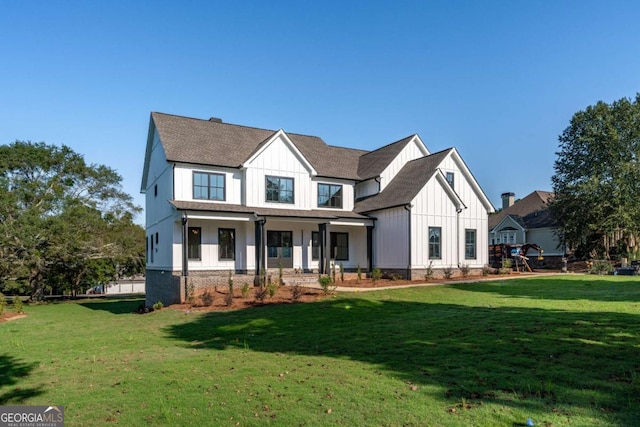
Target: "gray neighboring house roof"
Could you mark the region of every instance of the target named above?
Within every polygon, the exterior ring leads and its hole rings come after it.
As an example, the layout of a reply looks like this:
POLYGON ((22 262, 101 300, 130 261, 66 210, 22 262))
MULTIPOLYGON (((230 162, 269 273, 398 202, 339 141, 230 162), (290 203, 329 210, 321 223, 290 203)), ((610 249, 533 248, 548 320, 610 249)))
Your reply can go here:
POLYGON ((391 182, 379 194, 355 203, 354 212, 362 213, 409 204, 424 186, 433 176, 437 171, 439 166, 444 159, 454 148, 451 148, 420 158, 410 161, 402 168, 391 182))
POLYGON ((525 229, 546 228, 548 227, 552 228, 557 226, 557 222, 547 207, 548 202, 553 195, 553 192, 541 191, 534 191, 522 199, 517 201, 511 206, 501 211, 489 216, 489 230, 492 231, 506 216, 510 217, 525 229))

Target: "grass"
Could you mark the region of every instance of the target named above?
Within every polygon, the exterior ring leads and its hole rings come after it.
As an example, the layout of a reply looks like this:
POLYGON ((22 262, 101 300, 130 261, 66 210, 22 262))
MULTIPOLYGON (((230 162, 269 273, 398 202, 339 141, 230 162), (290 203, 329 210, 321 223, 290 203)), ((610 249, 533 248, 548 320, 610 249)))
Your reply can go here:
POLYGON ((92 301, 26 307, 27 318, 0 324, 0 405, 65 405, 65 421, 69 426, 120 425, 247 425, 497 426, 522 426, 531 418, 537 426, 633 426, 640 420, 640 282, 633 277, 560 276, 338 295, 320 302, 258 307, 247 310, 201 313, 165 309, 146 315, 131 314, 140 300, 92 301))

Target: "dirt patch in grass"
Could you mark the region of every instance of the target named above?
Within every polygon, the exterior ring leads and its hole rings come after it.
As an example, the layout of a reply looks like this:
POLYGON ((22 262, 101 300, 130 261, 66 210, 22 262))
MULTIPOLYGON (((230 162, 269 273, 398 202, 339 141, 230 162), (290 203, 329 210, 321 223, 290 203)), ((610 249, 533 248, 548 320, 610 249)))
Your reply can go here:
POLYGON ((6 312, 1 315, 0 316, 0 322, 3 322, 15 320, 26 317, 26 314, 22 313, 6 313, 6 312))

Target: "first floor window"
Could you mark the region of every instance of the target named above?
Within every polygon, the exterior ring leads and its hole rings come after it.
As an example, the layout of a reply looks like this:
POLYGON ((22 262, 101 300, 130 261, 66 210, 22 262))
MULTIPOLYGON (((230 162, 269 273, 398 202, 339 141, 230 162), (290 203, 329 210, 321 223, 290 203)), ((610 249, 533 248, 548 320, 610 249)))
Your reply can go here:
POLYGON ((293 178, 288 178, 272 176, 266 176, 266 201, 270 202, 289 203, 294 203, 294 187, 293 178))
POLYGON ((318 184, 318 207, 342 208, 342 185, 324 184, 318 184))
MULTIPOLYGON (((336 232, 330 232, 330 259, 340 260, 349 260, 349 244, 348 233, 336 232)), ((320 233, 315 231, 312 234, 312 260, 319 260, 320 256, 320 233)))
POLYGON ((476 229, 465 229, 465 259, 476 259, 476 229))
POLYGON ((201 227, 189 227, 188 230, 187 254, 187 258, 191 260, 201 260, 201 227))
POLYGON ((331 259, 340 260, 348 260, 349 258, 348 233, 330 232, 330 241, 331 259))
POLYGON ((429 259, 441 259, 441 227, 429 227, 428 231, 429 235, 429 259))
POLYGON ((235 260, 235 229, 220 228, 218 231, 219 251, 219 260, 235 260))

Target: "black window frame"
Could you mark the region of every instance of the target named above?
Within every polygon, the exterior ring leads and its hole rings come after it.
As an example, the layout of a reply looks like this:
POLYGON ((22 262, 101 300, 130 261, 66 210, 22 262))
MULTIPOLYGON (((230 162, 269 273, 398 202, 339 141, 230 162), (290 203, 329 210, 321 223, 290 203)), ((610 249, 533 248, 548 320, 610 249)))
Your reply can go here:
POLYGON ((465 259, 476 259, 477 255, 477 233, 476 229, 465 229, 465 259), (473 237, 473 242, 469 243, 469 237, 471 234, 473 237), (470 248, 471 250, 473 252, 470 252, 470 248))
POLYGON ((202 231, 201 227, 188 227, 187 248, 187 259, 189 260, 200 261, 202 258, 202 231))
POLYGON ((265 201, 272 203, 295 204, 295 182, 294 178, 290 177, 285 177, 269 175, 265 175, 265 201), (281 189, 281 181, 290 181, 291 185, 291 189, 281 189), (277 180, 277 191, 269 186, 269 180, 277 180), (282 193, 290 194, 290 201, 282 197, 282 193), (277 199, 272 198, 277 193, 277 199))
POLYGON ((208 172, 200 171, 192 171, 192 195, 194 200, 207 200, 226 201, 226 178, 225 174, 221 173, 208 172), (201 175, 206 176, 207 185, 202 185, 196 184, 196 175, 201 175), (202 189, 206 189, 206 197, 198 197, 196 193, 196 188, 202 189), (222 180, 221 186, 217 185, 212 185, 212 178, 221 178, 222 180), (212 197, 212 188, 216 190, 213 193, 218 194, 218 190, 222 190, 222 198, 212 197))
POLYGON ((454 187, 455 181, 455 176, 454 172, 446 172, 446 180, 449 184, 451 188, 456 188, 454 187))
POLYGON ((317 199, 317 206, 320 208, 333 208, 342 209, 343 205, 343 184, 318 183, 317 192, 318 190, 317 199), (328 197, 325 204, 321 204, 321 187, 327 187, 326 193, 328 197), (332 189, 338 188, 338 192, 332 194, 332 189))
POLYGON ((236 248, 235 229, 233 228, 218 228, 218 261, 235 261, 236 248), (223 234, 227 232, 231 233, 229 242, 225 242, 223 246, 223 234), (231 253, 231 256, 228 254, 231 253))
POLYGON ((433 259, 442 260, 442 227, 428 227, 428 258, 433 259), (432 241, 432 229, 435 233, 437 230, 437 241, 432 241))

